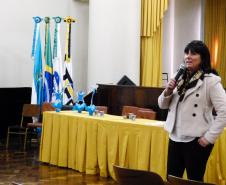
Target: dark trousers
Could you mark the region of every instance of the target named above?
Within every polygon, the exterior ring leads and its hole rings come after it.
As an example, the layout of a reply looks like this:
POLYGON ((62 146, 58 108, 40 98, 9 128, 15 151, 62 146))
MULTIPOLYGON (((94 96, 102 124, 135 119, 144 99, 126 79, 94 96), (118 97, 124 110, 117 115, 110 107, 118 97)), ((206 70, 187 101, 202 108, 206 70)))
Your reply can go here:
POLYGON ((171 175, 179 177, 182 177, 185 169, 186 169, 188 179, 199 181, 203 181, 203 177, 205 172, 207 161, 212 150, 213 146, 213 144, 209 144, 208 146, 204 147, 200 146, 198 142, 198 138, 196 138, 196 139, 192 141, 187 143, 181 142, 175 142, 169 139, 168 156, 167 171, 167 175, 171 175))

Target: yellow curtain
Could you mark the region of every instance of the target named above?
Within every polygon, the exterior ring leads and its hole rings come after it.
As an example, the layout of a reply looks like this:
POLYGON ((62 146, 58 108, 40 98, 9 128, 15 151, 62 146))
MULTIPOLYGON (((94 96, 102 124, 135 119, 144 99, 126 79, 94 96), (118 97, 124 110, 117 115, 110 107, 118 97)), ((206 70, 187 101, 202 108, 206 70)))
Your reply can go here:
POLYGON ((216 69, 221 77, 223 86, 226 87, 226 1, 224 0, 206 0, 205 9, 205 25, 204 38, 205 42, 209 48, 211 53, 211 57, 212 67, 216 69))
POLYGON ((161 87, 162 85, 162 24, 164 12, 167 8, 168 6, 168 0, 142 0, 141 3, 141 75, 140 77, 141 81, 141 85, 144 86, 161 87))

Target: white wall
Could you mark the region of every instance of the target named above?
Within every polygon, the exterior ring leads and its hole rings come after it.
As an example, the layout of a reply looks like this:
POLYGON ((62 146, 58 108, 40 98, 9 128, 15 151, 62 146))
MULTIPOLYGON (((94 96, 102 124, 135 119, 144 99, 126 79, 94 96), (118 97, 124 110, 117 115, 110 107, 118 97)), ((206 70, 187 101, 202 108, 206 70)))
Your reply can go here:
POLYGON ((72 49, 71 51, 73 56, 73 69, 74 89, 76 93, 78 90, 82 90, 86 91, 87 83, 87 73, 88 53, 88 41, 89 21, 89 3, 87 2, 76 2, 75 0, 71 0, 70 3, 70 11, 69 11, 71 16, 76 18, 77 20, 73 28, 71 45, 72 49))
MULTIPOLYGON (((31 54, 31 50, 33 33, 33 28, 34 26, 32 17, 37 15, 42 17, 49 16, 60 16, 64 17, 70 15, 78 19, 78 23, 75 23, 72 27, 72 52, 73 62, 77 63, 74 72, 75 87, 78 83, 83 85, 83 81, 77 77, 83 69, 80 64, 87 63, 88 23, 88 3, 80 3, 73 0, 32 0, 9 0, 1 2, 0 11, 0 21, 1 25, 0 34, 0 87, 30 87, 32 83, 33 64, 30 58, 31 54)), ((61 32, 62 54, 64 54, 65 30, 65 23, 62 23, 61 32)), ((40 35, 44 43, 44 34, 40 35)), ((44 23, 41 29, 44 30, 44 23)), ((53 37, 53 31, 52 33, 52 39, 53 37)))
MULTIPOLYGON (((173 65, 170 63, 174 61, 174 24, 175 0, 169 0, 169 5, 167 10, 164 15, 163 24, 163 44, 162 61, 163 61, 162 70, 163 73, 168 73, 170 77, 172 70, 173 72, 173 65)), ((162 85, 166 85, 166 83, 164 80, 165 84, 162 85)))
POLYGON ((179 65, 183 62, 184 50, 186 44, 193 40, 198 40, 202 38, 202 0, 170 0, 169 8, 166 13, 166 17, 164 19, 164 29, 163 34, 164 36, 163 41, 164 45, 163 50, 163 72, 168 72, 170 76, 177 71, 179 65))
MULTIPOLYGON (((75 90, 81 89, 85 90, 97 83, 117 83, 124 74, 132 79, 135 83, 139 84, 140 38, 140 0, 92 0, 88 3, 84 3, 73 0, 19 0, 9 0, 1 2, 0 10, 0 20, 1 24, 0 35, 0 87, 26 87, 31 86, 32 82, 33 65, 30 58, 34 23, 32 17, 37 15, 42 16, 54 16, 58 15, 63 17, 70 15, 76 18, 77 22, 72 25, 72 45, 73 75, 75 90)), ((164 20, 164 24, 163 63, 163 72, 167 72, 171 75, 177 69, 183 58, 183 51, 184 47, 190 40, 203 38, 201 34, 202 30, 201 12, 202 0, 170 0, 170 4, 164 20)), ((64 54, 65 24, 62 22, 61 31, 62 54, 64 54)), ((42 33, 42 39, 44 39, 44 33, 42 33)))
POLYGON ((139 85, 140 55, 140 0, 93 0, 89 1, 90 6, 89 19, 89 43, 88 66, 88 84, 87 89, 88 89, 97 83, 111 83, 116 84, 120 79, 123 75, 127 75, 134 82, 139 85))

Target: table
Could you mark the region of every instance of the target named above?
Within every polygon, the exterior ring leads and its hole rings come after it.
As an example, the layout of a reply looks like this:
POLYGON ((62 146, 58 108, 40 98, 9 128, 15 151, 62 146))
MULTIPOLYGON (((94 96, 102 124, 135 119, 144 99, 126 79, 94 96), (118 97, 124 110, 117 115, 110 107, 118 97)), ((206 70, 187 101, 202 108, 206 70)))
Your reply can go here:
MULTIPOLYGON (((136 119, 135 121, 124 119, 120 116, 110 115, 106 114, 102 117, 94 116, 90 116, 86 113, 79 113, 71 111, 63 111, 58 113, 49 111, 51 112, 44 112, 42 134, 40 148, 40 161, 62 167, 66 167, 89 174, 99 174, 104 177, 110 176, 115 178, 112 164, 115 164, 131 168, 153 171, 159 174, 165 179, 166 177, 167 152, 168 144, 168 134, 163 128, 164 122, 160 121, 143 119, 136 119)), ((226 171, 226 128, 215 144, 213 151, 208 162, 204 181, 225 185, 226 171)))

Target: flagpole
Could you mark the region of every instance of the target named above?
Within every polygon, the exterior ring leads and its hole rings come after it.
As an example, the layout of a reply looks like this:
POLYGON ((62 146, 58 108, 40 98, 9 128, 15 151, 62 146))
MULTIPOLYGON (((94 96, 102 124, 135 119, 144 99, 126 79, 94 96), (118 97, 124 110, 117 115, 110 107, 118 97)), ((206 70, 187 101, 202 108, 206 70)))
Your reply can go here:
POLYGON ((32 89, 31 100, 31 104, 42 104, 42 86, 43 88, 42 79, 42 53, 41 48, 40 29, 40 24, 43 19, 37 16, 33 18, 35 24, 34 27, 33 39, 32 44, 32 49, 31 58, 33 62, 34 66, 33 71, 33 76, 32 89))
MULTIPOLYGON (((55 94, 58 93, 63 93, 63 85, 62 68, 62 64, 63 66, 62 59, 61 49, 60 38, 60 24, 62 20, 62 18, 58 16, 59 17, 53 17, 55 23, 54 34, 53 54, 53 92, 53 98, 56 99, 55 94)), ((53 99, 52 101, 54 101, 53 99)))
POLYGON ((73 86, 72 73, 72 69, 71 52, 71 24, 75 22, 75 21, 76 20, 69 16, 68 16, 64 19, 64 23, 65 21, 67 25, 66 37, 65 54, 64 68, 65 72, 64 77, 63 75, 64 87, 64 96, 63 94, 64 104, 67 105, 74 104, 74 91, 73 86))
POLYGON ((53 88, 53 72, 52 55, 51 45, 50 28, 50 19, 49 17, 45 17, 45 49, 44 54, 45 62, 44 85, 44 96, 43 98, 45 102, 51 102, 52 98, 53 88))
POLYGON ((34 28, 33 38, 32 45, 32 51, 31 58, 34 59, 35 49, 37 41, 37 34, 39 29, 39 25, 42 20, 40 17, 36 16, 37 17, 33 17, 34 23, 35 23, 34 28))

